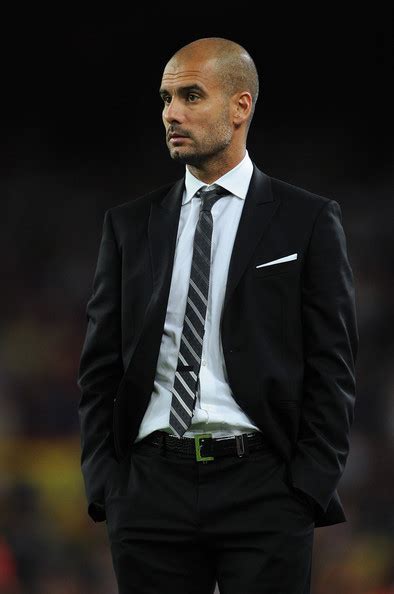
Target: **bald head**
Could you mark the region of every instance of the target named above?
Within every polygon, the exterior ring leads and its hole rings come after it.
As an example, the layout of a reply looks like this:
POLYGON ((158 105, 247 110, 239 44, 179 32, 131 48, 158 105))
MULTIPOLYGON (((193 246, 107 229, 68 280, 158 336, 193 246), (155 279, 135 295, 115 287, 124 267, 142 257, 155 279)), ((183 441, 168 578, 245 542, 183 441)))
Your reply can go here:
POLYGON ((230 97, 238 92, 247 91, 251 94, 253 105, 250 117, 250 121, 252 118, 259 91, 259 82, 257 70, 254 62, 249 53, 239 44, 230 40, 216 37, 199 39, 192 42, 183 47, 175 53, 169 61, 167 67, 182 60, 187 60, 191 58, 211 63, 224 90, 230 97))

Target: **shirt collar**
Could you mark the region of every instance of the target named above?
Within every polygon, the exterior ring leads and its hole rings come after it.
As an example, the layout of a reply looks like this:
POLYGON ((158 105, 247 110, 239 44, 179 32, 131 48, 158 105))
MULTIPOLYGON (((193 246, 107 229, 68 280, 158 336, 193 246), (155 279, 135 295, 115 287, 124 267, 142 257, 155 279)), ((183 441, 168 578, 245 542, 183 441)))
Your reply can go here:
MULTIPOLYGON (((239 164, 212 183, 218 184, 226 189, 229 193, 234 195, 241 199, 245 199, 249 186, 253 171, 253 164, 250 158, 247 149, 244 157, 239 164)), ((183 196, 182 205, 188 203, 199 189, 206 185, 202 181, 197 179, 186 166, 185 183, 185 191, 183 196)))

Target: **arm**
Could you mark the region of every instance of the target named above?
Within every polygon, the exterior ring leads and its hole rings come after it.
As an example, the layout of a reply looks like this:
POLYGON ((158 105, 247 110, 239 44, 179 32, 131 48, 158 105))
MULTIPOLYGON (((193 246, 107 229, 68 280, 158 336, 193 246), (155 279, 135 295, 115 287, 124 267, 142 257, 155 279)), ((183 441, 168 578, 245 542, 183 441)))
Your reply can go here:
POLYGON ((298 441, 290 466, 292 485, 310 496, 325 511, 343 473, 349 449, 350 431, 354 416, 355 396, 355 363, 358 346, 358 335, 355 306, 355 295, 352 270, 348 260, 345 234, 342 225, 342 216, 339 204, 333 200, 324 204, 315 221, 306 258, 302 290, 302 312, 305 368, 304 373, 304 390, 298 441))
POLYGON ((115 458, 112 437, 112 421, 113 399, 123 374, 123 367, 121 353, 121 311, 120 307, 121 289, 121 259, 111 223, 111 213, 109 209, 105 214, 101 241, 93 284, 93 292, 88 302, 86 311, 88 324, 80 361, 78 376, 78 385, 82 393, 79 404, 79 416, 81 436, 81 464, 88 504, 88 513, 96 521, 105 521, 104 498, 105 483, 115 458))

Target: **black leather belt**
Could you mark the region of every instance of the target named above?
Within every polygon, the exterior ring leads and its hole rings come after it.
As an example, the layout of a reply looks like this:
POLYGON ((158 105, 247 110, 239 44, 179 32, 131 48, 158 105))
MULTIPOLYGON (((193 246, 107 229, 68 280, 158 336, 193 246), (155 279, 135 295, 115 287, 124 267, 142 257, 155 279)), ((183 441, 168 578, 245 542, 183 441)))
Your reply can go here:
POLYGON ((199 462, 206 462, 211 461, 218 457, 235 455, 239 457, 247 456, 251 451, 268 449, 261 432, 246 433, 229 437, 213 438, 211 433, 202 433, 190 438, 185 437, 179 438, 164 431, 159 430, 153 432, 135 444, 138 450, 138 444, 146 444, 156 446, 177 454, 181 457, 194 459, 199 462))

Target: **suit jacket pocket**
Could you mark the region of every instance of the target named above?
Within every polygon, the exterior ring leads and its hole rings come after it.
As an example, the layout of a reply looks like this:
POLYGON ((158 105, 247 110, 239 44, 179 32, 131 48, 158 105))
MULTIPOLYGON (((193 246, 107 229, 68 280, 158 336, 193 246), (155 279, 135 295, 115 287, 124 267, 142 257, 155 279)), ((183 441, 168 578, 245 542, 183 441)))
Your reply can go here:
POLYGON ((298 260, 292 260, 284 262, 256 268, 259 264, 259 262, 255 262, 253 266, 253 272, 255 276, 261 278, 274 275, 285 273, 297 273, 299 269, 300 265, 298 260))
POLYGON ((310 496, 301 490, 294 487, 289 478, 288 473, 288 469, 285 463, 281 473, 279 473, 278 477, 281 482, 286 488, 290 497, 294 500, 299 504, 301 504, 303 510, 314 519, 316 514, 316 508, 315 504, 310 496))
POLYGON ((303 505, 307 507, 311 513, 314 518, 315 516, 316 510, 314 502, 310 496, 301 490, 293 487, 292 488, 291 486, 294 497, 300 501, 303 505))

